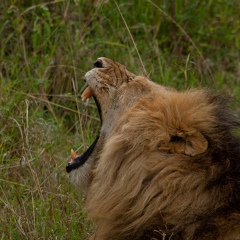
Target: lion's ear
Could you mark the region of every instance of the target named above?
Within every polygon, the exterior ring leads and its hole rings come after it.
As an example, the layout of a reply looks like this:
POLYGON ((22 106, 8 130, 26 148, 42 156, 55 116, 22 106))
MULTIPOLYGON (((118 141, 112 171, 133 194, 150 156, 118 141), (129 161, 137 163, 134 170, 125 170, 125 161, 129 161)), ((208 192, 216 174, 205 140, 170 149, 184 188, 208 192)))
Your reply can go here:
POLYGON ((169 145, 170 146, 170 150, 173 152, 183 153, 187 155, 194 156, 198 154, 202 153, 206 151, 208 147, 208 142, 204 136, 197 130, 192 128, 188 128, 183 130, 178 131, 173 135, 171 137, 169 145))

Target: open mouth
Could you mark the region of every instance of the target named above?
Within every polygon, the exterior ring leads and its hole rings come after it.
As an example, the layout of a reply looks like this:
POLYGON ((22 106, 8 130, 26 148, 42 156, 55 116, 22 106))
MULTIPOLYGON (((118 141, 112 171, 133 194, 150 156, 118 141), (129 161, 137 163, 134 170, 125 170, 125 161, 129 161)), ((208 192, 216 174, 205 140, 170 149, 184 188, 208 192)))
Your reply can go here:
MULTIPOLYGON (((99 138, 99 133, 95 140, 92 144, 84 153, 79 156, 77 156, 75 152, 72 149, 71 152, 71 159, 72 159, 66 166, 66 171, 69 173, 73 170, 78 168, 82 166, 88 159, 89 157, 93 152, 97 143, 99 138)), ((94 97, 92 89, 88 86, 83 93, 82 96, 81 95, 83 101, 87 100, 88 98, 93 97, 95 102, 100 116, 101 123, 102 125, 102 119, 101 108, 99 103, 95 96, 94 97)))

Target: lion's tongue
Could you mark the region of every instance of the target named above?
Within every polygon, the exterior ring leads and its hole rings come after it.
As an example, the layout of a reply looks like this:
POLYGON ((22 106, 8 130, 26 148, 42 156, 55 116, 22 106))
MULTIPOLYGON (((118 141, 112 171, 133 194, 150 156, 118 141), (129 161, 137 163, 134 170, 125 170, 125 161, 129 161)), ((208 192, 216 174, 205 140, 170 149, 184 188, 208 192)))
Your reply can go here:
POLYGON ((84 91, 81 96, 82 97, 82 101, 84 101, 93 96, 93 92, 91 88, 88 86, 84 91))

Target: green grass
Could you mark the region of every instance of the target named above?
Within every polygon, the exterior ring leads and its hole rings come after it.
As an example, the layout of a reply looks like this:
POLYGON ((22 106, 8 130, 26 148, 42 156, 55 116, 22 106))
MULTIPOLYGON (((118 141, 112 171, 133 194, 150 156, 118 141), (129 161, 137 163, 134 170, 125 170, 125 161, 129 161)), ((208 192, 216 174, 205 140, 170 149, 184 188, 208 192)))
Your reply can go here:
POLYGON ((240 94, 240 4, 238 0, 194 1, 175 1, 151 0, 117 1, 118 5, 113 1, 89 1, 85 0, 69 1, 55 1, 25 0, 23 1, 5 1, 0 7, 0 99, 0 227, 1 239, 87 239, 92 230, 91 223, 86 220, 86 214, 82 198, 72 186, 65 172, 65 165, 69 158, 70 148, 76 149, 81 152, 92 142, 97 133, 99 125, 98 115, 92 101, 86 106, 79 98, 84 87, 83 76, 92 66, 97 57, 104 56, 114 59, 128 66, 131 71, 142 74, 145 68, 151 79, 159 83, 182 89, 193 87, 210 87, 236 98, 236 108, 239 108, 240 94), (136 50, 135 43, 140 55, 136 50))

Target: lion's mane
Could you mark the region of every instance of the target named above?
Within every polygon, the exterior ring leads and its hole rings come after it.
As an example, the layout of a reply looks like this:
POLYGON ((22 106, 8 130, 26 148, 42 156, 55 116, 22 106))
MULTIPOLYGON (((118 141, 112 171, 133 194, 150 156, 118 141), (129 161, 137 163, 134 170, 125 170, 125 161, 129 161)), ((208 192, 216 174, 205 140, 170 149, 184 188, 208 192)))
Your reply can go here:
POLYGON ((235 116, 229 111, 225 100, 209 91, 203 90, 191 90, 184 92, 172 91, 168 94, 162 95, 154 90, 125 111, 119 119, 105 143, 93 172, 93 176, 86 202, 90 219, 99 226, 94 237, 98 240, 143 239, 162 239, 163 234, 172 235, 171 239, 207 239, 212 240, 217 239, 240 240, 240 140, 238 136, 240 125, 235 116))

